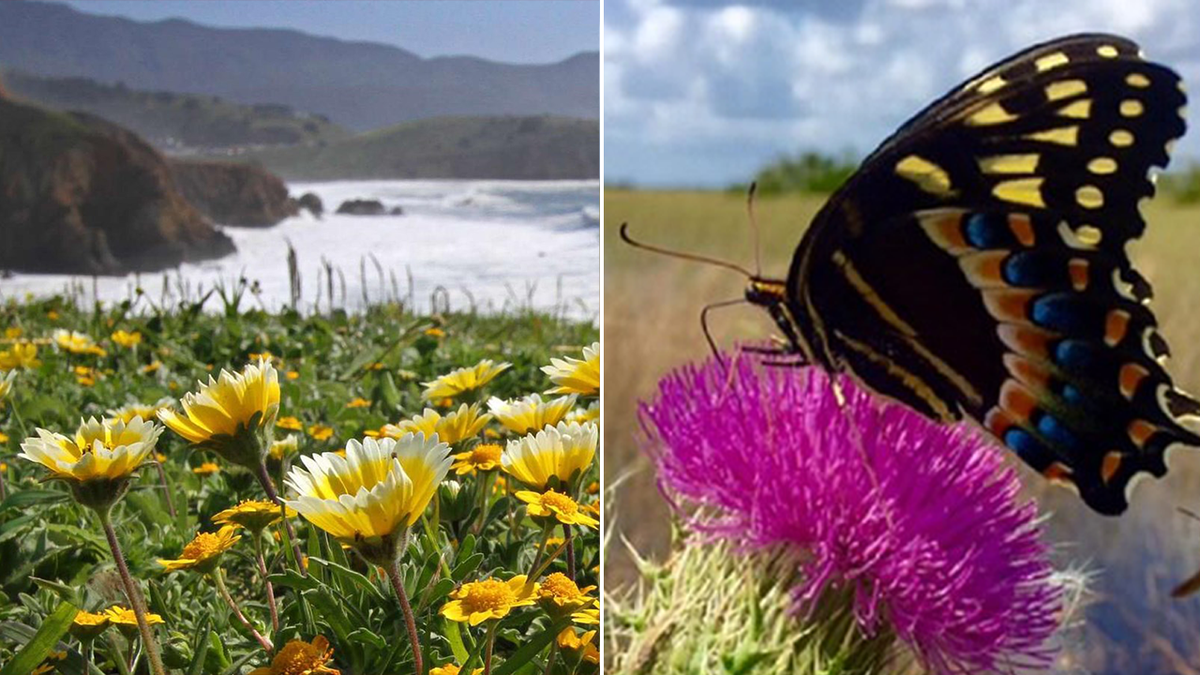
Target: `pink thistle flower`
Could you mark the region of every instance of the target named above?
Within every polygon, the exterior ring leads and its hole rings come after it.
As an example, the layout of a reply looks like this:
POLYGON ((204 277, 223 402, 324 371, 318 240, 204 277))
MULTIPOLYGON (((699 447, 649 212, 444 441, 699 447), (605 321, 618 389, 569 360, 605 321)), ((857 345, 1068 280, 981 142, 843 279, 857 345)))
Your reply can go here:
POLYGON ((727 374, 713 359, 699 367, 686 367, 662 379, 656 401, 640 406, 663 492, 689 513, 694 528, 753 549, 785 544, 805 550, 804 582, 795 592, 799 610, 813 610, 827 592, 851 591, 856 621, 867 636, 890 627, 932 670, 942 673, 973 672, 1046 665, 1052 656, 1049 639, 1057 628, 1062 593, 1051 581, 1052 567, 1038 529, 1036 505, 1018 502, 1019 480, 998 449, 973 428, 941 426, 902 406, 872 396, 844 377, 838 380, 844 401, 840 404, 830 376, 816 368, 761 368, 743 353, 727 374))

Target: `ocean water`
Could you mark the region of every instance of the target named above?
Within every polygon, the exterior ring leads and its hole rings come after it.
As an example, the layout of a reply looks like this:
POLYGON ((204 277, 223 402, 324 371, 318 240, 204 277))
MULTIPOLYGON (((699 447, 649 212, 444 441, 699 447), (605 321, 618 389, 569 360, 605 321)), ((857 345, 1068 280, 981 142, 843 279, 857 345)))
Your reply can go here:
MULTIPOLYGON (((296 252, 301 281, 301 308, 329 308, 328 278, 333 280, 333 306, 355 311, 370 303, 397 297, 426 312, 436 299, 437 308, 498 312, 527 307, 563 313, 576 319, 597 319, 600 288, 599 220, 600 188, 599 181, 348 181, 288 184, 293 197, 312 191, 322 199, 326 212, 320 220, 305 212, 269 228, 222 228, 235 242, 238 252, 219 260, 183 265, 176 270, 121 277, 83 277, 19 274, 0 281, 0 298, 51 294, 73 288, 89 302, 94 295, 106 303, 129 299, 139 284, 153 302, 161 302, 165 286, 168 302, 185 295, 194 298, 217 283, 231 289, 242 277, 258 291, 247 295, 243 305, 275 310, 291 301, 286 249, 290 241, 296 252), (387 209, 399 206, 402 216, 351 216, 332 213, 347 199, 379 199, 387 209)), ((213 296, 205 308, 219 310, 221 301, 213 296)))

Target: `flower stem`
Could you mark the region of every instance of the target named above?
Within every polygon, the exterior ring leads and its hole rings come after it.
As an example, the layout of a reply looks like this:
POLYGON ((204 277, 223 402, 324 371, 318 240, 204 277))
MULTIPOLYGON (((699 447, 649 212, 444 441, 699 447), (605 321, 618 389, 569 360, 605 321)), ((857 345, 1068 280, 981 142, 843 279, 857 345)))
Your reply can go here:
POLYGON ((536 580, 535 572, 538 570, 546 549, 550 534, 552 525, 552 521, 547 521, 542 530, 538 550, 532 565, 529 577, 531 582, 536 580))
POLYGON ((253 534, 252 539, 255 549, 257 563, 259 572, 265 585, 272 625, 273 634, 277 634, 280 628, 276 600, 273 591, 273 586, 268 577, 268 573, 263 552, 262 541, 262 532, 258 531, 253 534))
POLYGON ((174 520, 177 514, 173 501, 172 492, 164 470, 160 462, 153 461, 159 475, 169 512, 170 516, 174 520))
POLYGON ((423 675, 423 663, 419 639, 415 622, 415 618, 402 582, 400 574, 400 561, 398 556, 387 570, 387 574, 401 605, 414 654, 416 675, 423 675))
POLYGON ((491 675, 492 665, 493 650, 496 631, 499 621, 497 618, 489 622, 488 631, 486 639, 485 655, 484 660, 484 670, 483 675, 491 675))
POLYGON ((287 517, 286 510, 276 491, 267 469, 265 462, 260 460, 257 469, 257 476, 260 483, 270 500, 279 505, 283 514, 282 520, 288 535, 290 539, 297 567, 301 576, 307 577, 307 570, 303 563, 303 559, 293 527, 287 517))
POLYGON ((165 675, 165 671, 152 630, 146 619, 147 609, 139 588, 130 574, 111 521, 110 509, 98 509, 97 513, 103 528, 130 603, 134 611, 145 651, 148 657, 153 675, 165 675))
POLYGON ((557 650, 558 646, 557 641, 551 641, 550 649, 543 675, 550 675, 553 664, 557 656, 557 650))
POLYGON ((218 593, 229 607, 239 621, 252 635, 255 639, 270 656, 274 651, 274 646, 270 640, 261 635, 247 619, 241 611, 230 594, 223 580, 223 570, 219 567, 210 574, 214 580, 218 593))
POLYGON ((4 471, 0 471, 0 501, 4 501, 6 498, 6 491, 4 479, 4 471))
POLYGON ((563 522, 562 527, 566 550, 567 575, 571 582, 575 580, 575 557, 571 526, 563 522))

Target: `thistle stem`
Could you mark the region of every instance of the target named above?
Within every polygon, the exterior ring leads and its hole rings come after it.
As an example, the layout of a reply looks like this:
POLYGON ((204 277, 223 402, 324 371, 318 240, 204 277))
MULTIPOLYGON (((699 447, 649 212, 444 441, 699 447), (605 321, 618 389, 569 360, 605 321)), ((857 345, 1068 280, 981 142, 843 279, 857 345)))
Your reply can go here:
POLYGON ((414 615, 404 588, 400 573, 400 561, 398 556, 387 570, 387 575, 399 600, 412 646, 414 655, 416 675, 423 675, 423 662, 414 615))
POLYGON ((166 475, 161 463, 157 461, 154 461, 161 483, 170 515, 173 520, 176 518, 177 514, 173 501, 172 492, 166 475))
POLYGON ((239 621, 252 635, 255 639, 270 656, 274 651, 274 646, 270 640, 261 635, 247 619, 241 611, 229 592, 223 580, 223 570, 219 567, 210 574, 214 580, 218 593, 229 607, 239 621))
POLYGON ((152 630, 146 619, 147 608, 140 591, 129 571, 112 523, 110 509, 98 509, 97 513, 103 528, 130 603, 135 614, 144 649, 148 657, 153 675, 165 675, 165 671, 152 630))
POLYGON ((571 526, 563 522, 562 527, 566 550, 567 576, 571 581, 575 581, 575 556, 571 526))
POLYGON ((273 586, 268 577, 269 577, 262 546, 262 532, 258 531, 253 534, 252 539, 255 549, 257 563, 259 572, 265 586, 270 614, 272 623, 272 630, 273 634, 277 634, 279 630, 279 621, 276 600, 273 591, 273 586))
POLYGON ((299 572, 303 577, 307 577, 307 569, 303 563, 303 559, 293 527, 286 514, 286 509, 276 491, 267 469, 265 462, 260 460, 256 471, 258 479, 269 499, 280 506, 283 516, 283 523, 291 542, 293 552, 299 572))

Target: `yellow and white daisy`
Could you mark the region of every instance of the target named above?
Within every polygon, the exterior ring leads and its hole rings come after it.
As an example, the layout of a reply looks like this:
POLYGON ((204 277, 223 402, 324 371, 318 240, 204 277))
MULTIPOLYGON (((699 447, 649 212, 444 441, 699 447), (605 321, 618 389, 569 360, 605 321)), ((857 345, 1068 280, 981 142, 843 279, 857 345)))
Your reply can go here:
POLYGON ((140 417, 145 420, 152 420, 157 419, 157 415, 160 410, 171 408, 175 401, 169 397, 164 397, 150 405, 135 403, 106 411, 109 419, 119 420, 127 423, 135 417, 140 417))
POLYGON ((482 581, 466 583, 450 594, 451 601, 442 606, 440 613, 451 621, 468 623, 474 626, 491 619, 500 619, 508 615, 513 608, 532 605, 536 602, 540 587, 538 583, 527 584, 527 575, 518 575, 507 581, 490 578, 482 581))
POLYGON ((386 425, 380 430, 384 437, 397 438, 409 433, 424 433, 428 438, 436 434, 441 441, 452 445, 479 435, 483 429, 494 417, 490 414, 481 414, 479 404, 468 405, 464 403, 455 411, 442 415, 433 409, 427 408, 421 414, 393 425, 386 425))
POLYGON ((56 329, 52 335, 53 341, 61 350, 76 354, 92 354, 101 356, 105 355, 104 350, 97 346, 93 339, 88 335, 75 331, 70 331, 63 329, 56 329))
POLYGON ((573 410, 565 416, 564 421, 582 424, 589 422, 594 422, 598 420, 600 416, 600 400, 595 400, 587 408, 577 408, 573 410))
POLYGON ((27 438, 21 445, 23 451, 18 457, 42 464, 58 478, 81 483, 97 479, 115 480, 127 477, 143 463, 153 452, 163 427, 136 417, 127 424, 120 421, 99 421, 94 417, 82 422, 73 438, 38 428, 36 437, 27 438))
POLYGON ((547 394, 567 394, 594 395, 599 393, 600 383, 600 342, 594 342, 591 346, 583 348, 583 360, 567 357, 563 359, 551 358, 551 366, 545 366, 540 369, 548 375, 553 383, 558 386, 546 391, 547 394))
POLYGON ((420 518, 452 464, 448 446, 435 436, 428 438, 421 434, 409 434, 399 439, 378 439, 350 440, 347 445, 345 459, 333 453, 300 457, 305 468, 293 467, 285 482, 297 496, 285 503, 315 525, 341 541, 353 546, 371 561, 381 560, 389 565, 395 553, 395 545, 410 526, 420 518))
POLYGON ((236 374, 222 370, 218 379, 209 378, 208 385, 201 382, 199 390, 185 395, 182 401, 182 415, 170 409, 159 411, 159 419, 189 442, 213 451, 232 463, 254 469, 261 461, 266 449, 255 439, 247 437, 263 427, 274 424, 280 401, 280 389, 277 372, 268 361, 261 360, 245 367, 242 373, 236 374))
POLYGON ((554 478, 562 485, 566 485, 574 474, 583 475, 594 459, 599 440, 598 425, 592 424, 559 423, 556 427, 547 426, 542 431, 509 441, 502 458, 502 463, 505 471, 527 485, 544 491, 554 478))
POLYGON ((299 436, 295 434, 291 434, 281 439, 275 440, 272 442, 268 451, 268 455, 272 460, 281 461, 286 457, 297 454, 299 450, 299 436))
POLYGON ((196 534, 192 541, 183 548, 180 559, 171 560, 161 559, 156 561, 170 572, 181 570, 195 570, 202 573, 210 572, 218 566, 222 554, 233 546, 241 538, 234 533, 239 528, 235 525, 224 525, 217 533, 201 532, 196 534))
POLYGON ((496 365, 491 359, 484 359, 474 366, 456 369, 439 377, 432 381, 420 383, 425 387, 422 397, 427 401, 456 396, 465 392, 474 390, 483 386, 507 369, 511 367, 511 363, 503 362, 496 365))
POLYGON ((508 401, 493 397, 488 402, 488 407, 500 422, 511 431, 520 434, 539 431, 545 427, 557 425, 576 404, 577 395, 573 394, 543 401, 540 395, 534 394, 524 398, 508 401))

